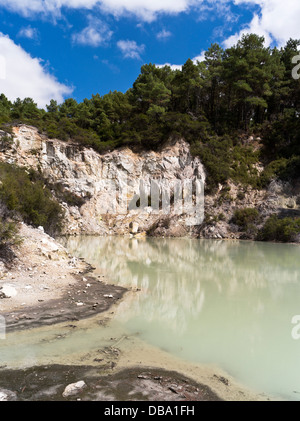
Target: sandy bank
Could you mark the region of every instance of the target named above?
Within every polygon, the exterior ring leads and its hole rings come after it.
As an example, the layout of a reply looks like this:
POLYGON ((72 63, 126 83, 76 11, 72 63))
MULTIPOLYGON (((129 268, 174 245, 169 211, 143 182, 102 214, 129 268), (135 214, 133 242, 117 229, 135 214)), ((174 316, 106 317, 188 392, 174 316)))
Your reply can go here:
POLYGON ((22 244, 15 249, 16 258, 9 269, 1 266, 0 293, 0 313, 5 319, 7 331, 52 324, 65 321, 73 321, 88 317, 107 310, 110 306, 118 301, 126 291, 124 288, 106 284, 103 276, 94 277, 90 274, 92 267, 82 260, 71 256, 64 247, 42 231, 22 224, 20 234, 23 240, 22 244))

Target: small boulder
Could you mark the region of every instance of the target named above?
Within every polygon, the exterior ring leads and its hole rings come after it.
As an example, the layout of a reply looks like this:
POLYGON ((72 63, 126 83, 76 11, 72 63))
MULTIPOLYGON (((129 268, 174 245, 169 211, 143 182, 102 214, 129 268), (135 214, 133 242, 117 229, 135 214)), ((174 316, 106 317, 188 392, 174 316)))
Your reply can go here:
POLYGON ((9 390, 4 389, 0 389, 0 402, 3 401, 15 401, 17 396, 16 395, 15 393, 9 390))
POLYGON ((79 393, 85 388, 87 387, 86 383, 83 381, 78 381, 78 382, 70 384, 66 387, 62 395, 63 397, 67 397, 75 395, 79 393))

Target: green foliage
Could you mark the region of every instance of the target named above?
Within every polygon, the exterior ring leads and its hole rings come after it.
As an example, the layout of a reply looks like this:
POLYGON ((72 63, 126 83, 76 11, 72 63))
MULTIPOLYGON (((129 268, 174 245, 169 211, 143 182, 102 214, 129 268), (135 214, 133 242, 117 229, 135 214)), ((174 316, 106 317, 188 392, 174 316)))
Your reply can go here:
POLYGON ((258 230, 258 224, 262 221, 259 212, 254 208, 242 208, 244 209, 239 209, 235 211, 231 221, 232 223, 236 224, 243 233, 243 238, 250 238, 254 239, 257 234, 258 230))
POLYGON ((233 223, 239 226, 243 231, 247 231, 248 230, 260 221, 260 215, 256 208, 244 208, 242 209, 235 210, 232 220, 233 223))
POLYGON ((13 142, 13 136, 8 133, 4 132, 6 133, 0 137, 0 149, 4 151, 8 149, 12 146, 13 142))
POLYGON ((230 175, 230 170, 231 156, 230 152, 233 145, 231 139, 227 137, 225 138, 220 138, 215 136, 210 138, 205 142, 199 142, 192 144, 191 151, 193 155, 199 156, 201 160, 207 171, 208 175, 206 184, 206 188, 208 192, 213 190, 217 187, 219 183, 221 184, 225 183, 228 179, 230 175))
POLYGON ((16 98, 18 99, 12 104, 11 111, 11 118, 14 120, 18 120, 22 121, 26 120, 37 119, 41 118, 43 112, 37 108, 37 104, 30 98, 26 98, 23 100, 19 99, 21 98, 16 98))
POLYGON ((299 178, 300 174, 300 156, 293 156, 289 159, 285 158, 281 158, 270 162, 265 168, 263 172, 260 180, 262 187, 266 186, 272 179, 278 178, 282 180, 291 182, 294 180, 299 178))
POLYGON ((251 185, 254 187, 259 187, 259 178, 255 165, 259 160, 259 155, 257 152, 253 152, 252 148, 242 146, 238 141, 235 145, 231 136, 221 136, 208 137, 206 141, 200 141, 192 143, 191 148, 192 154, 199 156, 208 173, 206 188, 208 192, 214 191, 219 184, 223 185, 229 179, 245 185, 251 185))
POLYGON ((1 183, 0 190, 0 199, 10 211, 21 216, 25 223, 31 224, 36 227, 43 226, 46 232, 50 233, 54 233, 60 230, 63 217, 63 211, 59 204, 53 199, 50 191, 46 186, 44 182, 39 175, 33 171, 29 171, 6 163, 0 163, 0 179, 1 183))
POLYGON ((0 249, 6 248, 20 243, 21 240, 18 236, 18 228, 16 223, 10 221, 6 221, 1 218, 0 219, 0 249))
POLYGON ((265 155, 270 157, 275 160, 281 157, 288 158, 295 154, 300 155, 300 120, 296 113, 295 108, 290 110, 286 110, 275 122, 266 122, 262 130, 265 151, 265 155))
POLYGON ((280 159, 270 162, 264 169, 260 179, 262 187, 263 187, 267 186, 272 179, 276 178, 286 169, 288 162, 289 161, 285 158, 280 158, 280 159))
POLYGON ((233 147, 231 155, 231 167, 230 178, 235 181, 245 186, 250 185, 255 188, 260 187, 260 178, 257 170, 256 165, 259 161, 260 156, 258 152, 253 151, 252 147, 246 147, 238 143, 233 147))
POLYGON ((216 43, 211 45, 205 53, 203 61, 195 63, 189 58, 180 70, 172 70, 168 65, 161 68, 150 63, 142 66, 140 75, 126 93, 114 91, 102 96, 96 94, 80 103, 69 97, 61 105, 52 99, 45 110, 40 110, 31 98, 18 99, 12 103, 4 95, 0 95, 0 125, 20 122, 33 125, 51 138, 77 142, 85 146, 91 147, 101 153, 125 145, 147 149, 156 149, 172 136, 184 137, 191 145, 192 153, 200 156, 208 172, 207 185, 208 191, 212 191, 220 184, 225 184, 228 179, 257 188, 265 186, 272 177, 295 179, 299 173, 300 139, 300 81, 291 78, 292 58, 299 53, 300 40, 289 40, 282 49, 265 47, 264 38, 254 34, 243 35, 236 45, 224 50, 216 43), (255 133, 262 137, 263 148, 260 153, 254 152, 253 145, 245 145, 238 141, 244 133, 255 133), (262 176, 257 173, 256 164, 261 159, 267 167, 262 176))
POLYGON ((276 215, 272 215, 272 216, 268 218, 263 227, 258 234, 257 239, 261 241, 270 241, 287 242, 291 242, 295 241, 296 236, 300 234, 300 218, 287 218, 279 219, 276 215))

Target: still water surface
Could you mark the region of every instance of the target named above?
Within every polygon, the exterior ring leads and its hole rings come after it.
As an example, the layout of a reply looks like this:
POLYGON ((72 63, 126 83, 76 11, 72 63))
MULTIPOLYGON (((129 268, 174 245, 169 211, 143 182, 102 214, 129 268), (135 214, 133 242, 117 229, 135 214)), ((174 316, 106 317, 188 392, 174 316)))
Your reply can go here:
POLYGON ((147 239, 143 240, 111 237, 77 237, 68 239, 64 242, 71 254, 84 258, 97 268, 96 272, 105 273, 112 283, 141 290, 125 298, 117 308, 113 320, 105 332, 97 325, 79 334, 76 341, 76 333, 54 343, 47 339, 30 342, 23 346, 13 347, 13 340, 7 344, 6 359, 16 359, 30 350, 33 355, 52 353, 59 356, 65 355, 65 361, 72 362, 71 356, 81 348, 87 352, 98 344, 99 337, 108 338, 114 334, 138 335, 145 343, 163 350, 183 360, 194 363, 215 364, 233 376, 240 382, 258 391, 288 399, 300 399, 300 341, 292 338, 292 321, 294 315, 300 315, 300 248, 295 245, 264 243, 177 239, 147 239))

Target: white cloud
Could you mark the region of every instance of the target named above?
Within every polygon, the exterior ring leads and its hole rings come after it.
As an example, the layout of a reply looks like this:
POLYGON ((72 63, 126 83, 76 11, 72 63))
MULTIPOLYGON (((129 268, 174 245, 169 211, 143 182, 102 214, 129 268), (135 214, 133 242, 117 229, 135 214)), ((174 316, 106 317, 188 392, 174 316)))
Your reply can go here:
POLYGON ((196 64, 198 63, 196 62, 201 62, 205 60, 205 51, 203 51, 200 53, 201 54, 197 56, 192 59, 192 61, 196 64))
POLYGON ((236 44, 238 40, 240 40, 242 36, 247 34, 254 33, 260 36, 264 36, 265 40, 265 45, 270 45, 272 41, 272 37, 270 33, 261 25, 259 16, 255 14, 251 22, 242 29, 237 33, 231 36, 223 42, 224 47, 227 48, 231 47, 236 44))
POLYGON ((139 45, 135 42, 137 41, 125 40, 121 40, 117 42, 117 47, 121 50, 125 58, 137 59, 141 59, 140 54, 144 52, 145 48, 145 46, 143 45, 139 45))
POLYGON ((62 8, 65 7, 73 9, 81 9, 79 8, 92 9, 98 2, 98 0, 0 0, 0 6, 4 7, 9 10, 19 13, 25 16, 29 16, 38 13, 59 15, 62 8))
MULTIPOLYGON (((164 64, 157 64, 156 67, 161 68, 165 66, 167 66, 171 67, 172 70, 182 70, 183 65, 174 64, 166 63, 164 64)), ((192 60, 194 64, 197 64, 197 62, 201 62, 205 60, 205 51, 202 51, 201 54, 193 58, 192 60)))
POLYGON ((94 47, 97 47, 105 43, 110 40, 113 33, 114 32, 110 31, 108 25, 103 21, 92 16, 88 16, 89 23, 87 27, 82 30, 81 32, 73 34, 72 39, 74 43, 82 45, 86 45, 94 47))
POLYGON ((101 0, 99 3, 102 9, 115 15, 120 15, 126 13, 130 13, 135 15, 146 21, 151 22, 156 18, 158 14, 162 13, 169 14, 176 14, 187 11, 192 4, 202 2, 202 0, 132 0, 101 0))
POLYGON ((29 24, 29 26, 21 28, 19 32, 18 31, 18 36, 21 37, 30 39, 35 40, 37 40, 39 36, 38 30, 36 28, 32 28, 29 24))
POLYGON ((295 38, 299 38, 300 25, 299 24, 300 4, 299 0, 0 0, 0 6, 27 16, 37 13, 60 15, 62 8, 92 10, 98 8, 119 17, 124 14, 132 14, 140 18, 145 21, 151 21, 155 19, 158 14, 177 14, 191 10, 194 6, 198 11, 200 20, 202 15, 206 19, 214 15, 218 15, 222 14, 226 19, 235 20, 236 16, 231 13, 230 5, 234 4, 239 6, 250 5, 260 6, 261 12, 255 16, 248 26, 249 31, 255 29, 272 37, 280 44, 286 42, 290 37, 295 38))
MULTIPOLYGON (((281 46, 290 38, 300 38, 300 0, 0 0, 0 6, 27 16, 38 13, 43 14, 50 14, 59 16, 63 8, 74 9, 84 9, 96 12, 99 10, 118 16, 132 14, 140 18, 141 20, 151 22, 160 14, 177 14, 190 11, 194 7, 198 12, 198 19, 202 18, 207 19, 220 14, 230 21, 237 19, 235 14, 233 15, 230 6, 234 5, 242 7, 247 6, 257 6, 260 10, 254 14, 250 22, 225 41, 225 47, 229 46, 236 42, 243 33, 255 32, 260 35, 265 35, 267 45, 274 40, 277 45, 281 46)), ((81 35, 90 38, 91 42, 97 42, 98 35, 91 29, 86 29, 86 33, 81 35)))
POLYGON ((161 30, 161 31, 157 33, 156 38, 159 40, 164 40, 172 36, 172 33, 171 32, 164 29, 161 30))
POLYGON ((298 0, 234 0, 236 5, 250 4, 260 6, 261 9, 259 14, 254 14, 253 18, 250 23, 243 28, 240 32, 235 34, 225 41, 224 46, 228 47, 234 44, 244 33, 254 33, 265 37, 267 46, 274 40, 278 46, 282 46, 287 42, 289 38, 300 39, 300 1, 298 0))
POLYGON ((59 15, 63 7, 71 9, 86 9, 91 10, 97 6, 99 6, 102 10, 117 16, 130 13, 139 17, 146 21, 153 21, 159 13, 176 14, 182 12, 187 11, 191 5, 202 3, 202 0, 116 0, 0 0, 0 5, 8 9, 22 14, 28 16, 37 13, 41 13, 45 14, 49 13, 59 15))
POLYGON ((1 56, 0 64, 5 69, 0 69, 0 74, 5 77, 0 78, 0 92, 5 94, 12 101, 19 97, 23 99, 26 97, 32 97, 39 107, 43 107, 50 102, 51 99, 54 99, 61 103, 66 95, 70 95, 73 90, 65 85, 58 82, 56 78, 48 72, 41 64, 41 60, 37 58, 33 58, 21 47, 17 45, 7 36, 0 32, 0 46, 1 56))
POLYGON ((182 68, 182 65, 178 65, 167 63, 163 64, 156 64, 156 67, 161 68, 166 67, 164 66, 168 66, 173 70, 180 70, 181 72, 182 68))

